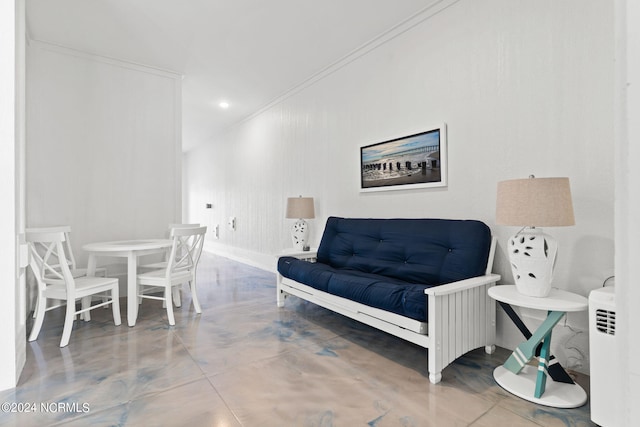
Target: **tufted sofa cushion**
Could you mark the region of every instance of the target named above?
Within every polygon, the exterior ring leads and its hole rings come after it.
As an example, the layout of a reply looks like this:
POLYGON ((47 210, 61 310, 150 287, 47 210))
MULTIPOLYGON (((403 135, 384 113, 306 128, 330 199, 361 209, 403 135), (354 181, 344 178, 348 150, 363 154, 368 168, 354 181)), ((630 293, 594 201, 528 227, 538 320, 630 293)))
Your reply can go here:
POLYGON ((283 276, 325 292, 420 321, 426 321, 427 314, 426 297, 423 291, 431 285, 409 283, 396 279, 370 273, 347 269, 335 269, 328 265, 319 262, 311 263, 291 257, 281 257, 278 261, 278 270, 283 276))
POLYGON ((433 285, 447 283, 481 275, 485 272, 491 241, 491 232, 487 225, 479 221, 470 220, 422 219, 361 219, 330 217, 327 221, 317 256, 318 262, 328 265, 335 269, 348 269, 390 277, 407 282, 433 285))

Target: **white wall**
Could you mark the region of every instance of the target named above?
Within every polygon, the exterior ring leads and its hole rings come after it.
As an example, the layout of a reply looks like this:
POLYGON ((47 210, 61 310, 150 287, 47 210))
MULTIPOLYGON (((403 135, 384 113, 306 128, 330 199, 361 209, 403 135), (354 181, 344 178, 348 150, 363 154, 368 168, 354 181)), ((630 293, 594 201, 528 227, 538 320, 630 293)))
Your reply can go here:
MULTIPOLYGON (((365 49, 268 108, 184 157, 187 220, 221 228, 219 241, 208 235, 207 248, 270 269, 275 265, 273 254, 290 245, 289 221, 284 219, 285 197, 300 195, 316 197, 316 219, 311 221, 312 241, 318 244, 327 215, 370 217, 434 217, 479 219, 490 225, 500 241, 495 268, 505 283, 512 283, 503 244, 517 229, 494 225, 496 183, 501 180, 529 176, 570 176, 577 226, 549 230, 561 243, 555 286, 585 295, 613 272, 614 246, 613 214, 614 192, 613 153, 613 5, 603 1, 526 1, 498 0, 481 2, 445 2, 445 8, 374 48, 365 49), (358 146, 418 132, 442 122, 448 124, 449 186, 444 189, 359 193, 358 146), (237 216, 237 231, 231 231, 225 226, 228 216, 237 216), (213 209, 204 209, 205 203, 213 203, 213 209)), ((557 328, 555 354, 571 368, 588 370, 587 312, 570 315, 567 323, 557 328)), ((500 318, 498 344, 510 347, 521 340, 514 327, 500 318)), ((523 313, 540 319, 543 313, 523 313)))
POLYGON ((618 41, 617 47, 616 84, 616 254, 616 305, 618 318, 617 327, 617 356, 612 361, 613 370, 612 374, 621 376, 617 379, 619 386, 610 391, 616 398, 617 406, 614 412, 617 417, 616 425, 627 426, 636 425, 640 416, 640 408, 637 403, 640 399, 640 345, 637 338, 637 330, 640 325, 640 312, 637 308, 637 304, 640 299, 640 289, 637 285, 637 264, 640 257, 640 249, 637 244, 640 239, 640 170, 637 166, 640 162, 640 147, 638 143, 640 136, 640 86, 640 33, 636 27, 640 19, 640 5, 637 1, 619 0, 616 3, 616 22, 618 41))
POLYGON ((168 224, 181 220, 181 77, 174 73, 82 53, 40 42, 31 42, 28 50, 27 65, 27 227, 34 227, 67 224, 72 226, 74 252, 79 262, 86 263, 86 256, 80 248, 87 242, 157 237, 163 237, 168 224))
POLYGON ((25 22, 24 1, 0 2, 0 83, 0 200, 2 204, 0 212, 0 284, 3 290, 0 302, 0 341, 2 345, 0 349, 0 391, 16 386, 26 359, 26 329, 24 275, 24 268, 20 268, 17 236, 24 226, 23 201, 24 182, 22 172, 22 151, 24 147, 24 119, 25 98, 24 94, 25 74, 25 22))

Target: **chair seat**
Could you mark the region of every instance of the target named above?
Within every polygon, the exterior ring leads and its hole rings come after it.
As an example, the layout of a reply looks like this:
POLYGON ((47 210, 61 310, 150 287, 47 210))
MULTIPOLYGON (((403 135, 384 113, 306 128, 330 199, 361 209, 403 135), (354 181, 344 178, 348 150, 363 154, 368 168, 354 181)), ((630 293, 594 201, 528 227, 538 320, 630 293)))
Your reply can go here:
MULTIPOLYGON (((160 262, 155 263, 140 265, 139 264, 138 269, 156 270, 161 269, 165 270, 167 267, 168 263, 166 261, 162 261, 160 262)), ((183 270, 187 270, 189 269, 183 268, 181 269, 183 270)), ((139 273, 142 274, 144 273, 139 273)))
MULTIPOLYGON (((155 270, 139 274, 137 276, 138 281, 142 284, 160 283, 164 283, 166 275, 166 270, 155 270)), ((191 280, 191 272, 188 270, 183 270, 175 272, 171 275, 171 282, 175 284, 176 283, 182 283, 191 280)))
POLYGON ((141 269, 166 269, 167 265, 167 261, 161 261, 163 262, 158 262, 149 264, 139 265, 138 268, 141 269))
MULTIPOLYGON (((118 279, 114 278, 97 277, 89 276, 83 276, 75 279, 75 294, 76 298, 81 298, 85 296, 92 295, 98 292, 111 290, 113 286, 118 284, 118 279)), ((67 292, 65 283, 55 283, 47 285, 44 293, 49 298, 66 299, 67 292)))
MULTIPOLYGON (((87 275, 87 268, 79 268, 71 270, 71 272, 74 278, 85 276, 87 275)), ((106 268, 102 267, 99 267, 95 269, 95 275, 102 275, 102 276, 106 275, 106 268)))
MULTIPOLYGON (((79 278, 87 275, 87 269, 85 268, 80 268, 76 269, 70 269, 71 275, 75 278, 79 278)), ((106 274, 106 268, 102 267, 100 268, 96 268, 95 273, 96 275, 100 275, 104 277, 106 274)), ((45 279, 56 279, 55 277, 49 274, 45 276, 45 279)))

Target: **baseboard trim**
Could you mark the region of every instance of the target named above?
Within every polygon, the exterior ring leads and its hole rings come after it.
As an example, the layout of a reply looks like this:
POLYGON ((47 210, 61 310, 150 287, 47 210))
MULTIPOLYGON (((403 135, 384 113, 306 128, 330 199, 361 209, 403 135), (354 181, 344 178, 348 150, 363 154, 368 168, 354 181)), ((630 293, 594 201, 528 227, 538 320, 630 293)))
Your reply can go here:
POLYGON ((252 266, 269 272, 276 273, 277 271, 277 256, 274 254, 266 254, 244 249, 226 246, 208 244, 206 241, 203 250, 204 252, 220 256, 252 266))

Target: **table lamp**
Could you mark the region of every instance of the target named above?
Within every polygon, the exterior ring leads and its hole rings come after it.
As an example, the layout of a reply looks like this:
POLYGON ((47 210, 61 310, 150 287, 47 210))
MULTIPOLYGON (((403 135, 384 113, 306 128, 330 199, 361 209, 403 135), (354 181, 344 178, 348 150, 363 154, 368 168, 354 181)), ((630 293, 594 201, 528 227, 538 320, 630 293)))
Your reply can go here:
POLYGON ((523 227, 508 242, 507 250, 517 290, 522 294, 535 297, 546 297, 551 290, 551 283, 557 255, 558 243, 553 237, 545 233, 538 227, 567 226, 575 224, 570 187, 569 178, 536 178, 532 175, 527 179, 516 179, 499 182, 497 187, 496 220, 497 224, 523 227))
POLYGON ((297 250, 308 250, 308 238, 309 232, 308 225, 304 219, 310 219, 315 218, 314 207, 314 201, 312 197, 291 197, 287 199, 286 219, 298 219, 292 226, 292 239, 293 247, 297 250))

